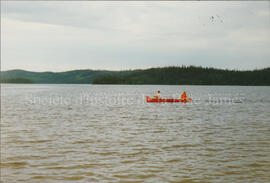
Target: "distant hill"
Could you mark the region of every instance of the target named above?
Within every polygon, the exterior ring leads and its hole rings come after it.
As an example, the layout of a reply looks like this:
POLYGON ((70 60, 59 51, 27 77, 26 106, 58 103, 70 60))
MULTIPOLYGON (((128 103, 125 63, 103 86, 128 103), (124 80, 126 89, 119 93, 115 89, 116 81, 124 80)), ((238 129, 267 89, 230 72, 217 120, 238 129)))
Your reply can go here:
POLYGON ((270 68, 263 69, 259 70, 247 71, 225 70, 220 69, 197 67, 191 66, 187 67, 183 66, 184 67, 168 67, 154 68, 143 70, 136 70, 125 76, 115 74, 113 75, 108 74, 100 77, 95 78, 93 81, 94 84, 155 84, 178 85, 266 85, 270 86, 270 68))
MULTIPOLYGON (((0 77, 1 75, 1 80, 2 84, 3 82, 7 83, 10 79, 20 78, 21 80, 24 79, 31 81, 34 83, 45 83, 66 84, 90 84, 94 78, 108 74, 114 75, 116 73, 115 71, 95 70, 76 70, 64 72, 33 72, 22 70, 10 70, 8 71, 2 71, 0 77)), ((129 71, 125 71, 121 72, 117 72, 117 74, 123 74, 128 72, 129 71)), ((20 83, 22 82, 17 82, 20 83)))
POLYGON ((221 69, 197 67, 191 66, 188 67, 184 66, 180 67, 167 67, 153 68, 142 70, 113 71, 101 70, 76 70, 64 72, 33 72, 22 70, 1 71, 1 83, 50 83, 61 84, 59 83, 68 84, 91 84, 89 83, 98 84, 157 84, 180 85, 265 85, 270 86, 270 68, 263 69, 259 70, 247 71, 225 70, 221 69))

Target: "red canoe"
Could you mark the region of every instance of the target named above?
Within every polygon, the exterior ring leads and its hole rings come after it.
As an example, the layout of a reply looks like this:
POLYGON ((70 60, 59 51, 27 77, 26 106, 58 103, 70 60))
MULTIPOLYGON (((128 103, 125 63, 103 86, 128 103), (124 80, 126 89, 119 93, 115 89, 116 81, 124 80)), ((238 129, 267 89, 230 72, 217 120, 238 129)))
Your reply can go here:
POLYGON ((146 96, 146 102, 182 102, 187 103, 185 102, 190 102, 193 100, 191 98, 183 99, 164 99, 160 98, 162 99, 155 98, 151 98, 148 96, 146 96))

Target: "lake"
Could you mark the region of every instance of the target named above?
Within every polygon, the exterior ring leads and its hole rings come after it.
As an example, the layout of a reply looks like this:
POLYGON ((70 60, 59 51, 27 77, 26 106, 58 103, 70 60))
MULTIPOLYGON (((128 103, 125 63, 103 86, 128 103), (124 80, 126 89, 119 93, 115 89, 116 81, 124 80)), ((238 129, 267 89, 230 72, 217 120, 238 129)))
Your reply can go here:
POLYGON ((270 182, 270 87, 238 86, 188 86, 148 85, 99 85, 13 84, 1 84, 1 181, 6 182, 131 182, 220 182, 270 182), (189 97, 194 98, 192 103, 145 103, 145 95, 151 96, 156 95, 157 90, 161 90, 161 96, 165 98, 173 97, 177 98, 185 90, 189 97))

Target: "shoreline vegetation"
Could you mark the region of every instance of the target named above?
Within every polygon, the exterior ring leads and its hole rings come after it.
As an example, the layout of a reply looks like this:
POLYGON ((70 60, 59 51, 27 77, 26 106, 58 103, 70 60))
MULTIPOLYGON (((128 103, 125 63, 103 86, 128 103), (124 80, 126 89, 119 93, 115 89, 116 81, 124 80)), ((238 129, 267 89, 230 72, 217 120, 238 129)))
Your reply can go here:
POLYGON ((34 83, 34 81, 29 79, 23 78, 16 78, 2 79, 1 77, 1 83, 7 83, 22 84, 29 84, 34 83))
POLYGON ((219 69, 203 67, 187 66, 175 67, 177 66, 171 66, 167 67, 161 67, 145 69, 117 71, 99 70, 75 70, 64 72, 34 72, 22 70, 17 70, 1 71, 0 83, 31 83, 42 84, 40 83, 49 84, 140 84, 177 85, 241 85, 264 86, 270 86, 270 67, 264 69, 243 71, 235 70, 219 69))

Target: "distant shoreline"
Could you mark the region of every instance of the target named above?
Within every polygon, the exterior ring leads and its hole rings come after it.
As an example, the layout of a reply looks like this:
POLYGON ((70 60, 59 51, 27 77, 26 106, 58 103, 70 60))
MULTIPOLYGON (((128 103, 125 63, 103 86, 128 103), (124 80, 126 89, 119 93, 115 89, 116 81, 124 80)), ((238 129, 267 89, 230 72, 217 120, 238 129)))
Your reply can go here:
POLYGON ((120 71, 98 70, 75 70, 63 72, 34 72, 22 70, 17 70, 1 71, 1 83, 22 84, 109 84, 132 85, 198 85, 237 86, 235 85, 244 86, 270 86, 270 67, 264 69, 243 71, 233 70, 219 69, 203 67, 187 66, 178 67, 172 66, 167 67, 159 67, 147 69, 127 70, 120 71))
POLYGON ((75 84, 63 83, 0 83, 0 85, 85 85, 102 86, 108 85, 115 86, 203 86, 207 87, 216 86, 224 87, 229 86, 249 87, 270 87, 270 85, 178 85, 160 84, 90 84, 92 83, 87 84, 73 83, 75 84))

